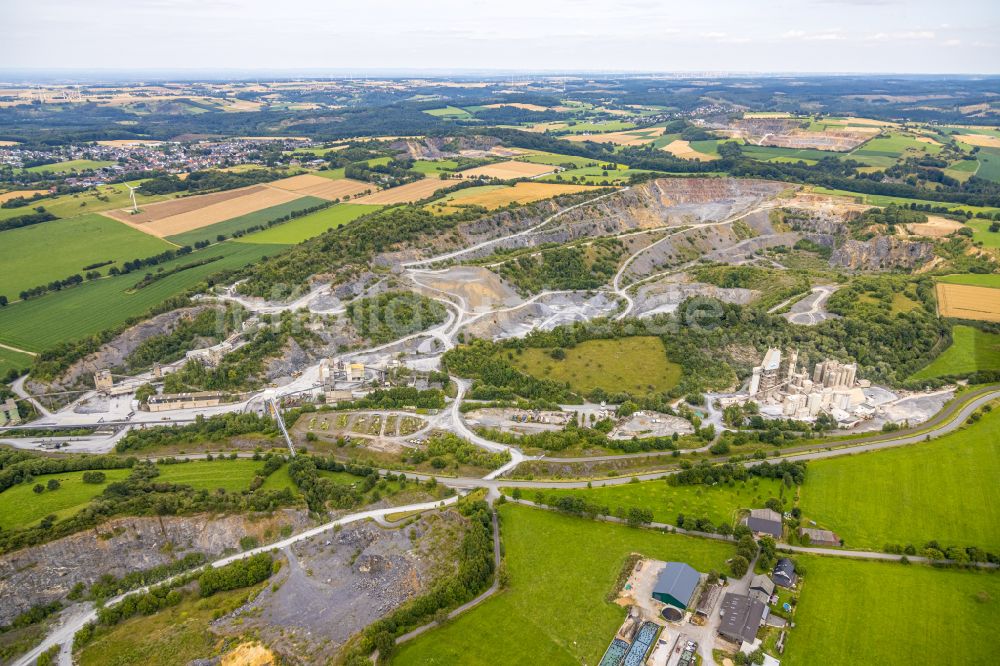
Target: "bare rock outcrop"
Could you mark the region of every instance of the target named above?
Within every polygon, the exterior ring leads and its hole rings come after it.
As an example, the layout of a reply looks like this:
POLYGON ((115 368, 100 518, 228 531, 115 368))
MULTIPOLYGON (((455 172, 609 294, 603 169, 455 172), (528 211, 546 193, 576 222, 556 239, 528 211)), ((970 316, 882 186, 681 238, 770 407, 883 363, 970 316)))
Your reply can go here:
POLYGON ((308 512, 303 509, 282 509, 270 515, 261 515, 130 517, 117 518, 85 532, 80 532, 52 542, 0 556, 0 596, 4 601, 0 606, 0 625, 8 624, 15 616, 38 604, 63 599, 77 583, 91 584, 105 574, 120 577, 130 572, 144 570, 173 561, 193 552, 200 552, 211 558, 220 556, 227 550, 238 549, 242 537, 253 536, 263 543, 276 539, 283 527, 298 531, 309 525, 308 512))
POLYGON ((75 362, 60 376, 49 382, 29 380, 26 386, 30 391, 37 394, 54 392, 71 389, 93 388, 92 376, 98 369, 118 367, 124 364, 126 358, 145 341, 153 337, 169 333, 183 320, 190 320, 213 306, 201 305, 193 307, 183 308, 161 314, 139 323, 127 329, 94 352, 75 362))
POLYGON ((857 270, 877 270, 910 269, 916 268, 933 259, 934 255, 932 243, 917 242, 886 236, 878 236, 867 241, 847 240, 833 252, 830 261, 831 265, 857 270))

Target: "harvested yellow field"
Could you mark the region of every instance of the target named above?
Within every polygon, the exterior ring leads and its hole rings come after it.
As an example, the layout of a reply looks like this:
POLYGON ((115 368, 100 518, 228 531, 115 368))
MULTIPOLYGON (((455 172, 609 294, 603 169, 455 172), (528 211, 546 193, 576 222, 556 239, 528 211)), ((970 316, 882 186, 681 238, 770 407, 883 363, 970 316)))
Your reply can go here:
POLYGON ((373 184, 345 178, 333 180, 312 174, 303 174, 272 182, 268 185, 284 190, 296 193, 301 196, 307 195, 330 200, 349 198, 357 196, 366 192, 370 193, 378 189, 373 184))
POLYGON ((589 141, 600 143, 608 143, 625 146, 637 146, 646 144, 664 133, 665 128, 658 127, 597 134, 581 134, 562 136, 561 139, 578 142, 589 141))
POLYGON ((1000 148, 1000 138, 991 135, 977 134, 965 134, 956 136, 954 137, 963 143, 975 146, 1000 148))
POLYGON ((503 207, 512 203, 525 204, 550 198, 561 195, 596 189, 590 186, 550 183, 520 182, 512 186, 503 186, 491 188, 473 188, 455 192, 439 203, 431 204, 434 211, 441 213, 452 212, 463 206, 481 206, 490 210, 503 207))
POLYGON ((1000 289, 980 286, 938 283, 936 287, 939 314, 944 317, 949 317, 992 322, 1000 322, 1000 289))
POLYGON ((4 141, 0 141, 0 146, 12 146, 19 145, 19 142, 15 141, 11 141, 3 140, 4 141))
POLYGON ((552 173, 557 169, 550 165, 513 161, 508 161, 460 171, 457 175, 463 178, 496 178, 501 179, 532 178, 552 173))
POLYGON ((145 206, 139 214, 131 215, 128 210, 109 211, 105 214, 144 232, 161 238, 187 232, 301 198, 301 194, 263 185, 209 195, 203 195, 145 206), (170 206, 182 203, 186 206, 170 206))
POLYGON ((28 198, 33 196, 36 194, 47 194, 49 190, 17 190, 15 191, 0 193, 0 204, 1 204, 7 201, 21 197, 28 198))
POLYGON ((700 161, 709 161, 713 159, 712 157, 693 149, 688 141, 678 139, 662 147, 663 150, 679 158, 700 161))
POLYGON ((911 234, 935 238, 945 237, 963 228, 964 225, 954 220, 936 216, 928 216, 927 222, 921 223, 912 223, 905 225, 907 231, 911 234))
POLYGON ((916 141, 932 145, 942 145, 938 141, 930 137, 924 136, 917 136, 916 141))
POLYGON ((386 205, 415 202, 428 197, 438 190, 451 186, 453 182, 436 178, 426 178, 422 180, 392 188, 387 189, 357 198, 352 202, 359 204, 386 205))
POLYGON ((265 189, 264 185, 254 185, 248 187, 201 195, 189 196, 143 206, 138 214, 132 214, 130 209, 112 210, 105 213, 109 217, 132 224, 143 224, 164 219, 184 213, 195 211, 211 205, 248 195, 265 189))

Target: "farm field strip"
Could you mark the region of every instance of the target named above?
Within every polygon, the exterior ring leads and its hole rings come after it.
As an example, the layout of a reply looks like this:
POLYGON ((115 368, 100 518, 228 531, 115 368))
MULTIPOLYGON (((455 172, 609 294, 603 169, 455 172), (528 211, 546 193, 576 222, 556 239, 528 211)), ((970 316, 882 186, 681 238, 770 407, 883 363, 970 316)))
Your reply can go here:
POLYGON ((168 240, 179 245, 193 245, 200 241, 217 241, 220 236, 230 237, 251 227, 264 225, 273 220, 279 219, 294 212, 319 206, 327 203, 324 199, 308 196, 302 196, 286 203, 266 208, 221 222, 173 236, 168 237, 168 240))
MULTIPOLYGON (((239 195, 203 205, 204 201, 185 202, 198 206, 179 213, 162 216, 162 209, 149 212, 149 220, 144 222, 132 219, 128 212, 116 211, 108 215, 148 234, 159 237, 171 236, 198 229, 295 200, 303 196, 297 193, 261 185, 239 190, 239 195)), ((169 202, 160 206, 172 206, 175 202, 169 202)))
POLYGON ((114 262, 98 269, 105 274, 113 264, 119 266, 125 261, 151 256, 172 248, 171 244, 135 230, 120 222, 97 214, 87 214, 73 218, 56 220, 0 232, 0 293, 12 301, 18 299, 21 291, 78 274, 82 276, 86 273, 85 266, 106 261, 114 262))
POLYGON ((143 272, 101 279, 55 293, 0 308, 0 342, 30 351, 42 351, 59 343, 79 339, 121 324, 130 318, 141 316, 170 297, 180 294, 200 283, 207 277, 220 271, 240 268, 281 250, 285 246, 227 242, 209 247, 160 265, 164 271, 205 258, 221 256, 219 260, 185 270, 157 281, 135 292, 131 288, 142 278, 143 272))
POLYGON ((991 322, 1000 322, 1000 290, 978 285, 939 283, 935 285, 938 304, 939 314, 944 317, 950 317, 991 322))
POLYGON ((700 152, 692 147, 690 142, 684 140, 677 139, 664 146, 661 149, 677 157, 684 159, 690 159, 700 161, 709 161, 713 159, 713 156, 700 152))
POLYGON ((312 196, 328 200, 333 200, 354 197, 360 194, 377 190, 377 186, 366 182, 344 178, 334 180, 313 174, 303 174, 269 183, 273 187, 302 195, 312 196))
POLYGON ((565 194, 575 193, 590 190, 589 186, 535 182, 519 182, 512 186, 489 186, 469 188, 448 195, 443 199, 428 205, 438 212, 450 212, 461 206, 481 206, 490 210, 503 207, 513 203, 526 204, 565 194))
MULTIPOLYGON (((25 198, 29 198, 37 194, 48 194, 49 190, 16 190, 12 191, 0 193, 0 204, 10 200, 23 197, 25 198)), ((26 212, 31 210, 31 206, 25 208, 26 212)))
POLYGON ((411 203, 429 197, 439 190, 452 186, 455 183, 431 177, 400 186, 379 191, 372 194, 356 198, 352 203, 370 205, 387 205, 405 203, 411 203))
POLYGON ((516 161, 512 160, 460 171, 456 175, 466 179, 475 178, 496 178, 500 179, 533 178, 551 173, 555 170, 551 165, 516 161))
POLYGON ((271 244, 296 244, 348 223, 364 215, 380 210, 381 206, 344 203, 289 221, 268 229, 245 236, 237 241, 244 243, 271 244))

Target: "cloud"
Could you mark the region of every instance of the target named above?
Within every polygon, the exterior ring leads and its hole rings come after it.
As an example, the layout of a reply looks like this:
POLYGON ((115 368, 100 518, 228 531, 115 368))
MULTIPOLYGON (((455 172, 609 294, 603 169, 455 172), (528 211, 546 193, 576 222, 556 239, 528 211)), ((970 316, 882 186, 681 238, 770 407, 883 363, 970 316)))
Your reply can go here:
POLYGON ((913 31, 891 32, 880 32, 872 34, 866 37, 866 41, 888 41, 931 40, 935 39, 936 35, 935 31, 925 30, 917 30, 913 31))

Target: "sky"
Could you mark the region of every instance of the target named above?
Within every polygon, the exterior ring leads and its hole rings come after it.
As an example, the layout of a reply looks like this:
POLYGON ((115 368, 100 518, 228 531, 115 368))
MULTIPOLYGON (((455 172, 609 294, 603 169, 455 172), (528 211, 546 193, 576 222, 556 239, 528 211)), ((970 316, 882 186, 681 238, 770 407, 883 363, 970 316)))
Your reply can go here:
POLYGON ((0 70, 47 69, 306 71, 422 70, 569 71, 729 72, 988 73, 1000 72, 1000 0, 981 0, 485 0, 0 0, 0 70))

